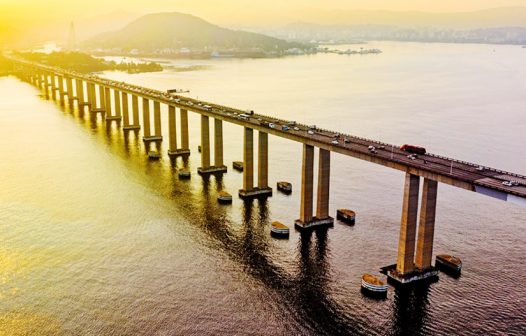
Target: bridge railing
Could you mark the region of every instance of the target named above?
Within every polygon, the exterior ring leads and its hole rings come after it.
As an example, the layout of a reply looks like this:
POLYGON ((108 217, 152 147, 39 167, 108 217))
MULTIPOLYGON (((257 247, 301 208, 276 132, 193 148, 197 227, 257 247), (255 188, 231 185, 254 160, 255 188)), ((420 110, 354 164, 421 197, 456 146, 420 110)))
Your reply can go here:
MULTIPOLYGON (((99 82, 99 84, 104 84, 104 82, 109 82, 116 86, 132 88, 138 94, 148 95, 153 99, 157 98, 168 97, 166 92, 153 89, 146 89, 140 86, 118 81, 105 79, 96 75, 80 73, 51 66, 40 64, 22 59, 11 57, 13 60, 48 71, 72 76, 86 80, 99 82)), ((526 179, 526 176, 501 170, 486 166, 435 154, 427 153, 426 155, 444 160, 465 165, 472 167, 482 167, 486 170, 505 175, 526 179)), ((316 127, 317 130, 328 133, 336 133, 351 139, 356 139, 374 145, 382 145, 388 147, 398 148, 398 146, 391 144, 367 138, 327 129, 316 127)), ((197 103, 205 103, 225 109, 242 112, 244 110, 236 109, 218 104, 206 102, 188 97, 174 96, 183 98, 185 100, 197 103)), ((255 115, 274 120, 280 123, 286 124, 292 121, 262 114, 255 115)), ((297 123, 297 125, 307 128, 310 126, 302 123, 297 123)), ((398 161, 393 158, 392 161, 398 161)))

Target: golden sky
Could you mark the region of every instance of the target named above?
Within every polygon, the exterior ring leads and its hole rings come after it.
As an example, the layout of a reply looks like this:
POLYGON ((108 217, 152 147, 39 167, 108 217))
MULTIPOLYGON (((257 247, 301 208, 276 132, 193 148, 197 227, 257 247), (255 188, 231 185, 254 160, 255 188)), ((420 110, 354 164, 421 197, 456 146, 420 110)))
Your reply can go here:
POLYGON ((294 12, 301 12, 317 10, 323 11, 338 10, 379 10, 445 12, 468 11, 507 6, 526 6, 526 0, 392 0, 147 0, 122 0, 118 1, 104 0, 74 1, 68 0, 0 0, 1 16, 8 14, 14 17, 26 16, 30 17, 41 16, 49 18, 59 17, 64 15, 73 16, 80 16, 104 14, 114 11, 121 11, 141 13, 161 11, 182 11, 205 17, 211 20, 222 21, 229 19, 229 21, 247 22, 251 20, 261 20, 261 16, 272 13, 284 18, 288 17, 295 18, 294 12))
POLYGON ((526 0, 326 0, 146 0, 91 0, 85 1, 63 0, 0 0, 0 42, 10 36, 16 36, 22 33, 36 35, 61 27, 66 28, 72 20, 78 23, 80 37, 91 30, 96 31, 121 27, 132 19, 147 13, 166 11, 176 11, 195 15, 217 24, 232 26, 252 26, 271 24, 282 24, 299 21, 316 22, 318 17, 324 23, 348 10, 379 10, 402 11, 447 12, 469 11, 506 6, 526 6, 526 0))

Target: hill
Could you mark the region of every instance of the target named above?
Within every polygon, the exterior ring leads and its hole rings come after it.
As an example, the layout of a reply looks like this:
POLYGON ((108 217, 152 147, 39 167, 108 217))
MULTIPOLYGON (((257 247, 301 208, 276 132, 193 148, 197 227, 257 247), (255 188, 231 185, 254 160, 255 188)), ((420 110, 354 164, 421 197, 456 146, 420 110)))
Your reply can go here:
POLYGON ((136 49, 141 53, 157 53, 164 50, 169 53, 169 50, 178 51, 184 48, 194 51, 235 50, 245 50, 258 49, 263 51, 280 53, 287 49, 306 46, 298 43, 293 43, 260 34, 223 28, 191 15, 183 14, 175 13, 159 13, 142 16, 121 29, 116 31, 101 34, 85 42, 84 47, 95 49, 118 49, 124 52, 129 52, 136 49))

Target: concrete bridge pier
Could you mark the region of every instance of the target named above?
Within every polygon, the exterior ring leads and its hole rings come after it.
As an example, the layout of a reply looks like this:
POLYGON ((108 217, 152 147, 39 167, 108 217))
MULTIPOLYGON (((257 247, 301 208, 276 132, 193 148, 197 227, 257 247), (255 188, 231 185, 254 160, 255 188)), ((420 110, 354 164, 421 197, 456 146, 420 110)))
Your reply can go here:
POLYGON ((314 147, 306 144, 303 147, 303 159, 301 177, 301 191, 300 218, 294 222, 294 226, 300 230, 311 230, 309 229, 332 227, 334 224, 334 220, 329 214, 329 195, 331 160, 331 152, 320 148, 320 152, 318 166, 318 188, 316 208, 316 216, 313 216, 314 176, 314 147))
MULTIPOLYGON (((150 103, 148 99, 143 97, 142 99, 143 101, 143 116, 144 132, 143 141, 146 142, 162 140, 162 137, 156 135, 152 135, 151 133, 150 118, 150 103)), ((157 118, 161 117, 156 115, 159 113, 155 112, 155 110, 157 107, 154 101, 154 127, 157 127, 156 122, 157 124, 157 118)), ((158 131, 155 128, 154 132, 158 131)), ((160 123, 159 126, 160 128, 160 123)))
POLYGON ((96 111, 105 111, 104 117, 107 121, 109 116, 110 117, 112 113, 111 98, 111 93, 110 88, 99 85, 99 95, 100 107, 101 108, 96 111))
POLYGON ((86 86, 87 106, 89 107, 88 109, 91 113, 91 109, 96 108, 96 101, 94 95, 95 97, 95 89, 94 84, 87 82, 86 81, 86 86))
POLYGON ((188 111, 185 109, 180 109, 181 137, 181 150, 184 151, 184 154, 190 154, 189 141, 188 119, 188 111))
POLYGON ((64 87, 64 79, 62 76, 58 75, 57 77, 58 83, 58 103, 59 101, 61 105, 64 105, 64 98, 65 94, 64 87))
POLYGON ((122 120, 121 111, 120 92, 117 90, 113 89, 114 102, 113 103, 114 112, 112 111, 111 100, 111 90, 107 87, 106 94, 106 118, 104 118, 108 121, 117 120, 122 120))
POLYGON ((122 107, 123 121, 123 127, 130 126, 129 109, 128 94, 125 92, 121 92, 122 107))
POLYGON ((125 130, 138 130, 142 127, 140 127, 139 114, 139 109, 138 96, 134 94, 133 93, 131 97, 132 103, 133 123, 133 124, 124 125, 123 128, 125 130))
POLYGON ((53 100, 57 100, 57 94, 56 89, 57 91, 57 86, 55 80, 55 74, 51 73, 49 76, 49 88, 51 95, 51 99, 53 100))
POLYGON ((191 152, 187 149, 178 149, 177 138, 177 134, 176 111, 176 107, 168 105, 168 122, 169 140, 169 144, 168 155, 173 157, 181 155, 187 155, 191 152))
POLYGON ((421 271, 425 271, 432 268, 431 264, 433 251, 434 230, 437 198, 438 185, 437 181, 432 180, 425 178, 423 185, 423 191, 421 200, 420 217, 417 238, 417 246, 415 260, 415 268, 421 271))
POLYGON ((437 182, 426 179, 424 181, 424 189, 422 197, 422 204, 418 238, 418 243, 416 242, 417 234, 418 200, 419 194, 420 180, 419 176, 406 173, 404 188, 404 192, 397 260, 396 265, 386 267, 389 280, 402 285, 430 279, 436 278, 438 273, 431 265, 432 250, 433 244, 434 224, 437 190, 437 182), (417 243, 419 247, 419 251, 417 254, 415 264, 415 246, 417 243))
POLYGON ((201 167, 198 167, 198 174, 204 174, 209 173, 210 165, 210 150, 209 127, 209 117, 201 114, 201 167))
POLYGON ((75 95, 73 91, 73 80, 71 77, 67 77, 66 79, 67 91, 68 99, 68 103, 69 105, 73 105, 74 100, 76 99, 75 95))
POLYGON ((214 165, 210 166, 210 134, 209 117, 201 114, 201 167, 198 168, 198 173, 202 175, 216 173, 222 173, 227 171, 227 167, 223 165, 223 151, 222 124, 221 120, 215 120, 214 123, 214 165))
POLYGON ((268 161, 268 134, 264 135, 260 135, 260 139, 264 139, 258 145, 258 169, 261 168, 258 175, 258 187, 254 187, 254 169, 253 136, 253 129, 245 127, 244 134, 244 156, 243 179, 243 189, 239 190, 239 196, 243 199, 263 198, 272 196, 272 189, 267 186, 259 186, 260 181, 264 185, 268 175, 267 173, 268 161))
POLYGON ((161 118, 161 111, 160 102, 156 101, 153 102, 154 112, 154 136, 156 141, 162 141, 163 137, 162 138, 161 118))
POLYGON ((316 216, 313 216, 313 197, 314 189, 313 185, 314 179, 314 147, 310 145, 304 144, 302 168, 301 201, 300 206, 300 218, 295 221, 295 227, 300 230, 307 230, 324 227, 332 227, 334 222, 333 218, 329 216, 329 202, 330 180, 330 151, 324 149, 320 149, 319 157, 318 178, 317 203, 316 216))
POLYGON ((99 94, 97 100, 97 88, 95 84, 90 84, 89 87, 90 93, 92 97, 90 108, 90 113, 101 113, 106 111, 105 93, 105 89, 102 85, 98 85, 98 90, 99 94))
POLYGON ((268 185, 268 133, 263 132, 259 131, 258 134, 258 189, 265 190, 270 189, 268 185))
POLYGON ((333 225, 334 219, 329 216, 330 183, 330 152, 331 151, 319 148, 319 159, 318 180, 317 201, 316 220, 318 221, 317 225, 333 225))
POLYGON ((45 92, 45 95, 46 99, 50 99, 50 86, 51 86, 48 73, 44 73, 43 76, 43 88, 45 92))
POLYGON ((77 101, 79 108, 87 105, 84 94, 84 81, 77 78, 76 80, 77 100, 77 101))
POLYGON ((142 103, 143 123, 143 140, 144 142, 151 141, 152 137, 150 131, 150 116, 149 101, 146 97, 142 97, 142 103))
POLYGON ((53 74, 52 75, 52 81, 53 99, 56 101, 58 101, 60 96, 58 80, 57 75, 53 74))
POLYGON ((47 98, 49 95, 49 86, 48 88, 49 83, 48 78, 48 74, 45 72, 43 72, 42 74, 42 78, 41 85, 42 83, 42 88, 45 92, 47 98))
POLYGON ((87 95, 89 107, 89 111, 92 112, 92 110, 96 109, 97 107, 96 97, 95 92, 95 85, 92 83, 87 82, 87 95))

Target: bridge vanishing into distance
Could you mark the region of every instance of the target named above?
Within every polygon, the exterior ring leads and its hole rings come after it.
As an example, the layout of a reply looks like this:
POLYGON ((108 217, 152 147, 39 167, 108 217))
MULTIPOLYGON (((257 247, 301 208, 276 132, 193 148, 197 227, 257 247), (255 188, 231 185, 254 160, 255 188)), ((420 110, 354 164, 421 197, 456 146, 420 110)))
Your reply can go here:
POLYGON ((223 161, 223 120, 244 127, 243 189, 239 190, 239 196, 244 199, 267 197, 273 195, 268 183, 268 134, 303 143, 302 181, 300 196, 301 201, 299 219, 294 222, 297 229, 303 230, 332 226, 334 221, 329 214, 330 154, 334 152, 368 161, 405 172, 405 180, 397 262, 387 270, 389 278, 399 283, 407 283, 435 276, 436 271, 432 264, 433 243, 438 183, 443 183, 521 205, 526 205, 526 176, 521 175, 429 153, 415 157, 393 145, 268 116, 169 93, 40 64, 6 55, 16 66, 15 72, 19 77, 43 90, 47 98, 52 98, 63 104, 77 105, 79 109, 87 109, 92 113, 102 113, 106 121, 123 120, 122 130, 138 130, 142 128, 143 139, 145 143, 162 141, 161 126, 161 103, 168 106, 169 156, 189 155, 188 110, 201 115, 201 165, 198 169, 199 174, 219 174, 228 171, 223 161), (319 153, 316 209, 314 213, 314 151, 317 146, 319 153), (214 163, 210 163, 210 118, 214 118, 214 163), (258 131, 257 181, 254 180, 254 131, 258 131), (150 107, 153 106, 153 134, 150 123, 150 107), (419 194, 421 177, 423 181, 422 193, 419 212, 419 194), (177 126, 179 126, 181 145, 178 146, 177 126), (176 126, 176 113, 178 109, 180 124, 176 126), (142 111, 142 127, 139 116, 142 111), (138 108, 141 97, 142 109, 138 108))

